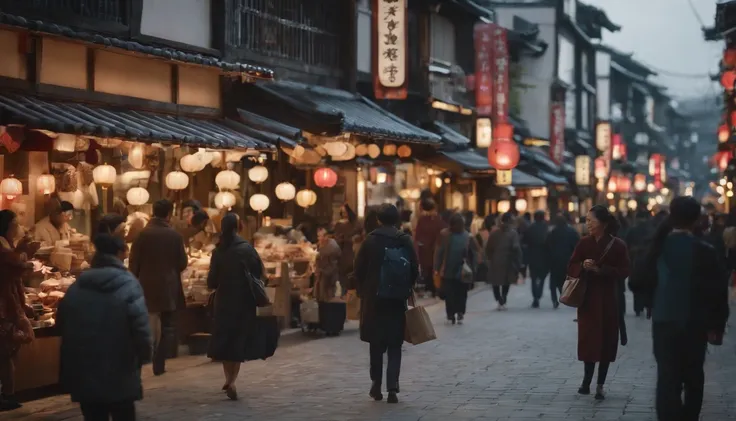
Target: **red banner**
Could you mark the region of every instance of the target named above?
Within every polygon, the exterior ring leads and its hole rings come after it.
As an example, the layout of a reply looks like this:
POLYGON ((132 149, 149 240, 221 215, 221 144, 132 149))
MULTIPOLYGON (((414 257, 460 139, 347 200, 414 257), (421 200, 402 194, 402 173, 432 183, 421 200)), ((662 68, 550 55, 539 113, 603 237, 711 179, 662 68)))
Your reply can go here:
POLYGON ((565 149, 565 111, 564 104, 560 102, 554 102, 551 104, 550 123, 550 157, 558 166, 563 162, 565 149))
POLYGON ((476 109, 478 117, 491 117, 492 113, 493 95, 493 77, 491 64, 493 47, 493 24, 480 23, 475 25, 474 30, 475 64, 475 81, 476 109))
POLYGON ((509 106, 508 102, 509 92, 509 54, 506 29, 496 24, 491 24, 493 28, 493 36, 492 40, 493 48, 493 71, 495 78, 493 85, 494 119, 496 124, 505 123, 508 118, 508 110, 509 106))

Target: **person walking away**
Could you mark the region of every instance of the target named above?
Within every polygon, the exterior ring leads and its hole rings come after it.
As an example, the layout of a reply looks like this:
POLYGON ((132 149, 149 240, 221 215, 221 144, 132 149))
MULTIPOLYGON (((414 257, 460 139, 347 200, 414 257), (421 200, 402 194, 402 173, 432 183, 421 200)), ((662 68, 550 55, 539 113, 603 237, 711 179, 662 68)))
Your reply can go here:
POLYGON ((475 237, 476 240, 482 252, 480 254, 478 263, 476 267, 475 276, 476 282, 488 283, 489 266, 484 251, 486 247, 489 236, 492 231, 498 229, 496 225, 496 217, 493 215, 487 215, 483 220, 481 227, 475 237))
POLYGON ((360 327, 360 340, 370 343, 370 376, 372 383, 369 396, 378 401, 384 399, 381 390, 383 375, 383 353, 387 354, 386 383, 389 403, 398 403, 399 381, 402 352, 401 347, 404 341, 405 324, 405 313, 407 309, 407 300, 412 294, 412 290, 419 275, 419 267, 411 237, 400 232, 395 226, 399 221, 398 209, 392 205, 381 205, 378 216, 381 226, 369 234, 356 256, 355 271, 358 295, 361 300, 360 327))
POLYGON ((340 209, 340 219, 334 226, 335 240, 341 250, 341 254, 339 264, 339 279, 342 289, 342 297, 346 294, 348 289, 353 289, 351 280, 352 276, 354 260, 353 243, 353 238, 358 234, 360 229, 356 213, 352 210, 348 204, 344 204, 340 209))
POLYGON ((722 263, 718 258, 714 247, 693 235, 693 229, 700 216, 701 210, 699 203, 691 197, 676 197, 671 201, 669 218, 658 229, 648 256, 647 274, 633 278, 637 281, 631 286, 643 295, 652 299, 645 304, 652 310, 652 331, 654 355, 657 362, 657 381, 656 404, 657 414, 660 421, 678 420, 695 421, 699 419, 703 399, 704 383, 704 372, 703 368, 708 343, 720 345, 729 313, 727 282, 722 278, 722 263))
POLYGON ((248 242, 238 235, 240 220, 235 213, 227 213, 221 223, 221 238, 213 253, 207 281, 208 288, 215 291, 213 328, 208 351, 208 357, 215 361, 222 363, 226 382, 222 388, 230 399, 237 400, 237 390, 235 384, 242 364, 246 359, 246 351, 251 344, 256 325, 256 302, 251 287, 251 282, 262 279, 264 275, 263 263, 255 248, 248 242))
POLYGON ((522 280, 525 280, 528 275, 528 253, 526 243, 524 239, 526 232, 531 224, 531 215, 529 212, 525 212, 521 217, 516 216, 514 217, 516 222, 517 227, 517 231, 520 239, 522 251, 522 266, 520 269, 520 273, 522 277, 522 280))
POLYGON ((445 299, 447 321, 454 325, 456 322, 462 325, 466 311, 468 290, 472 284, 473 278, 471 275, 469 282, 463 280, 463 273, 465 265, 471 268, 475 267, 480 252, 480 248, 475 240, 465 229, 466 224, 462 215, 458 213, 451 217, 449 228, 442 231, 438 244, 434 261, 435 265, 434 269, 442 280, 441 288, 445 299))
POLYGON ((531 287, 533 299, 532 308, 539 308, 539 302, 543 295, 544 286, 545 280, 549 272, 549 267, 547 243, 546 239, 549 232, 549 227, 545 219, 545 215, 544 211, 536 211, 534 214, 534 221, 526 231, 523 237, 524 248, 526 255, 526 261, 528 265, 531 282, 531 287))
MULTIPOLYGON (((635 225, 630 229, 625 238, 629 253, 632 266, 631 273, 634 274, 639 272, 639 268, 646 264, 647 255, 655 230, 648 211, 644 210, 637 212, 635 225)), ((640 294, 634 293, 634 312, 638 318, 644 310, 644 300, 640 294)), ((629 283, 632 282, 630 277, 629 283)))
POLYGON ((9 210, 1 210, 0 215, 0 275, 0 332, 0 412, 18 409, 22 406, 15 397, 15 372, 14 359, 21 345, 28 344, 34 340, 34 333, 28 317, 32 317, 33 311, 25 302, 25 296, 22 280, 23 273, 32 268, 32 264, 27 261, 27 256, 35 254, 38 249, 38 244, 32 244, 26 235, 15 247, 15 241, 20 235, 20 227, 15 213, 9 210))
POLYGON ((144 292, 149 313, 154 341, 153 370, 154 375, 162 375, 165 371, 165 360, 170 349, 176 346, 174 318, 175 312, 186 305, 181 280, 181 273, 187 266, 188 260, 182 236, 171 227, 170 222, 173 206, 170 201, 163 199, 153 203, 153 218, 132 244, 129 260, 130 272, 139 279, 144 292))
POLYGON ((485 250, 487 261, 490 269, 488 283, 493 286, 493 292, 498 305, 497 310, 501 311, 506 310, 507 298, 510 286, 517 282, 522 266, 522 253, 519 235, 516 228, 513 214, 506 212, 501 218, 501 225, 499 229, 490 233, 485 250))
MULTIPOLYGON (((576 247, 568 267, 568 276, 582 279, 586 286, 585 302, 577 309, 578 324, 578 359, 584 363, 584 378, 578 393, 585 395, 589 394, 596 363, 598 363, 598 375, 595 399, 604 400, 604 386, 610 364, 615 361, 618 347, 620 323, 619 298, 619 282, 628 276, 630 268, 628 251, 624 242, 615 236, 618 228, 618 220, 603 206, 595 204, 587 214, 586 223, 589 235, 582 238, 576 247)), ((625 336, 622 336, 622 345, 626 345, 625 336)))
POLYGON ((123 263, 127 253, 127 247, 121 238, 105 233, 95 235, 94 242, 96 250, 90 269, 86 270, 69 289, 59 305, 56 321, 61 337, 60 363, 61 367, 60 380, 70 394, 72 402, 79 402, 85 421, 132 421, 136 419, 134 402, 143 398, 141 375, 141 366, 150 360, 153 342, 144 295, 138 280, 126 269, 123 263))
POLYGON ((580 239, 580 235, 571 225, 571 220, 569 214, 563 214, 556 217, 554 222, 554 226, 548 235, 546 240, 549 253, 550 283, 550 292, 554 309, 559 307, 558 295, 562 293, 562 289, 566 276, 568 263, 580 239))
POLYGON ((438 292, 434 284, 434 276, 435 252, 441 231, 448 227, 436 211, 436 204, 430 197, 421 201, 420 205, 421 209, 421 215, 417 223, 414 236, 414 242, 416 247, 421 276, 420 281, 425 291, 431 293, 432 297, 436 297, 438 292))

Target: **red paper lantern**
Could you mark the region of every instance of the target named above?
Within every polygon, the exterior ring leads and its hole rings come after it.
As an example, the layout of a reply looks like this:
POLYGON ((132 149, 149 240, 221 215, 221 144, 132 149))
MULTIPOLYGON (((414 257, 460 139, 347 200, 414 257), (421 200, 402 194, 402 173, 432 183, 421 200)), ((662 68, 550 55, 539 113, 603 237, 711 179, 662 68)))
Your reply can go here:
POLYGON ((637 192, 641 192, 645 191, 647 187, 647 183, 646 176, 643 174, 637 174, 635 177, 634 183, 634 187, 637 192))
POLYGON ((493 141, 506 141, 513 142, 513 125, 506 123, 497 123, 493 129, 493 141))
POLYGON ((728 125, 726 124, 722 124, 718 129, 718 140, 720 143, 724 143, 728 141, 730 137, 730 129, 728 125))
POLYGON ((321 188, 330 188, 335 186, 337 182, 337 175, 335 171, 330 168, 325 167, 317 170, 314 175, 314 180, 316 185, 321 188))
POLYGON ((715 164, 721 172, 725 171, 729 163, 732 158, 732 153, 729 151, 721 151, 716 153, 715 157, 715 164))
POLYGON ((619 176, 618 181, 618 192, 623 193, 627 193, 630 191, 631 187, 631 180, 629 177, 625 176, 619 176))
POLYGON ((726 91, 730 92, 734 90, 734 85, 736 82, 736 71, 732 70, 727 70, 722 73, 721 78, 721 83, 723 87, 726 91))
POLYGON ((602 179, 608 176, 608 166, 606 165, 606 161, 604 158, 600 157, 596 158, 594 168, 595 166, 594 173, 595 177, 599 179, 602 179))
POLYGON ((724 67, 729 68, 736 67, 736 49, 731 48, 724 51, 723 59, 723 63, 724 67))
POLYGON ((515 142, 506 140, 494 140, 488 150, 488 162, 494 169, 504 171, 513 169, 517 166, 520 158, 520 154, 518 146, 515 142))
POLYGON ((614 175, 613 175, 609 178, 608 185, 608 192, 613 193, 618 191, 618 176, 614 175))

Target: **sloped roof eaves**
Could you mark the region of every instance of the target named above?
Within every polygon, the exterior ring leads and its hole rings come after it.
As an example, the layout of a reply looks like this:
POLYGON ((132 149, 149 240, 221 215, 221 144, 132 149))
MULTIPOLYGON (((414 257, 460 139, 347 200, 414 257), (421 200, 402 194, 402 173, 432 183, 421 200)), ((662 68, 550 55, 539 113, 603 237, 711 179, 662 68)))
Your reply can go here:
POLYGON ((611 63, 611 68, 626 77, 635 81, 645 83, 647 82, 646 78, 629 71, 619 64, 613 61, 611 63))
POLYGON ((441 122, 435 121, 433 125, 438 134, 442 137, 443 142, 448 144, 452 147, 466 147, 471 144, 471 140, 454 130, 452 128, 441 122))
POLYGON ((459 164, 468 171, 481 172, 488 172, 493 171, 493 167, 489 164, 487 159, 481 155, 474 149, 463 149, 465 150, 451 151, 446 151, 440 152, 440 154, 459 164))

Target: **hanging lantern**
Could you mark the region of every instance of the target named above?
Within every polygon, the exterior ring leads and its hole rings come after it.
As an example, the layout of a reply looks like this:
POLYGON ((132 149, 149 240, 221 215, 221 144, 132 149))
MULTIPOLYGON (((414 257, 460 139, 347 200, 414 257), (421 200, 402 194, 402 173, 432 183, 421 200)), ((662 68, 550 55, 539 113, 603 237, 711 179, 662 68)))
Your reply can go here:
POLYGON ((493 131, 493 142, 504 141, 513 142, 513 125, 506 123, 500 123, 493 127, 492 133, 493 131))
POLYGON ((270 201, 268 197, 263 194, 254 194, 249 200, 250 207, 256 212, 260 213, 264 211, 269 207, 270 201))
POLYGON ((596 147, 599 151, 604 152, 608 151, 611 146, 612 139, 611 132, 611 124, 607 122, 601 122, 596 125, 596 147))
POLYGON ((605 179, 608 175, 608 167, 604 158, 600 157, 595 159, 594 167, 594 174, 597 179, 605 179))
POLYGON ((221 171, 216 175, 215 182, 218 188, 222 190, 236 190, 240 183, 240 175, 234 171, 229 169, 227 170, 221 171))
POLYGON ((591 159, 588 155, 575 156, 575 176, 576 184, 582 186, 586 186, 590 185, 590 175, 591 159))
POLYGON ((183 190, 187 188, 189 184, 189 178, 187 174, 183 172, 179 171, 173 171, 168 173, 165 180, 166 187, 170 190, 174 191, 178 191, 183 190))
POLYGON ((145 189, 141 187, 136 187, 129 189, 126 195, 127 200, 129 204, 135 206, 139 206, 143 205, 148 202, 150 196, 149 192, 145 189))
POLYGON ((510 209, 510 202, 507 200, 502 200, 498 202, 497 207, 497 211, 502 214, 508 212, 510 209))
POLYGON ((98 166, 93 169, 93 179, 96 184, 100 186, 104 189, 108 188, 114 184, 116 179, 117 175, 115 168, 107 164, 103 164, 98 166))
POLYGON ((612 137, 612 159, 617 161, 621 160, 625 160, 626 156, 626 146, 623 141, 621 134, 614 134, 612 137))
POLYGON ((631 189, 631 179, 627 176, 620 175, 618 178, 617 182, 618 186, 617 185, 618 189, 617 191, 621 193, 628 193, 631 189))
POLYGON ((251 181, 257 184, 262 183, 267 180, 269 175, 267 168, 261 165, 257 165, 252 168, 248 171, 248 176, 251 181))
POLYGON ((646 176, 643 174, 637 174, 634 178, 634 188, 636 192, 641 192, 645 191, 647 187, 647 183, 646 176))
POLYGON ((143 144, 135 144, 130 150, 128 154, 128 161, 133 168, 138 169, 143 169, 144 165, 145 150, 143 144))
POLYGON ((36 183, 36 187, 40 194, 49 195, 55 191, 55 176, 48 174, 43 174, 38 177, 36 183))
POLYGON ((476 121, 476 147, 483 149, 490 147, 493 138, 492 135, 492 123, 490 118, 478 118, 476 121))
POLYGON ((295 186, 291 183, 287 182, 283 182, 276 186, 275 191, 276 196, 279 200, 284 201, 289 201, 294 199, 296 194, 295 186))
POLYGON ((182 170, 183 171, 191 174, 200 171, 204 168, 199 160, 195 156, 191 154, 187 154, 181 158, 179 163, 182 170))
POLYGON ((736 49, 732 48, 727 48, 724 52, 722 63, 724 68, 731 68, 736 67, 736 49))
MULTIPOLYGON (((497 140, 496 138, 488 149, 488 161, 492 167, 498 170, 510 170, 516 167, 520 158, 518 145, 514 141, 502 140, 497 140)), ((498 127, 503 125, 496 125, 498 127)))
POLYGON ((614 193, 618 191, 618 176, 614 175, 612 175, 609 180, 608 183, 608 189, 607 189, 609 193, 614 193))
POLYGON ((230 209, 234 206, 236 202, 236 198, 234 194, 230 192, 218 192, 214 198, 214 202, 217 209, 230 209))
POLYGON ((314 179, 315 183, 318 187, 325 188, 330 188, 335 186, 338 178, 336 172, 330 168, 325 167, 317 170, 314 175, 314 179))
POLYGON ((368 146, 364 144, 360 144, 356 146, 356 149, 355 154, 358 156, 364 156, 368 154, 368 146))
POLYGON ((723 124, 719 126, 718 131, 718 139, 719 143, 724 143, 728 141, 730 137, 730 128, 727 124, 723 124))
POLYGON ((523 213, 527 211, 528 205, 528 204, 527 200, 522 198, 523 199, 517 199, 515 203, 515 208, 519 213, 523 213))
POLYGON ((388 179, 388 174, 384 172, 378 172, 376 175, 376 183, 379 184, 383 184, 387 183, 388 179))
POLYGON ((651 176, 655 176, 659 175, 660 168, 661 164, 661 155, 659 154, 653 154, 650 156, 649 165, 649 175, 651 176))
POLYGON ((732 153, 729 151, 718 151, 715 156, 715 163, 717 167, 721 172, 725 171, 732 157, 732 153))
POLYGON ((11 175, 10 177, 3 179, 0 183, 0 194, 6 197, 10 200, 22 195, 23 192, 22 183, 11 175))
POLYGON ((317 194, 313 191, 308 189, 304 189, 299 191, 296 195, 296 201, 299 206, 305 208, 305 209, 315 204, 317 200, 317 194))
POLYGON ((346 147, 346 152, 341 155, 332 157, 333 162, 334 161, 346 161, 354 159, 356 155, 356 150, 355 146, 349 143, 345 143, 346 147))
POLYGON ((294 158, 300 158, 305 154, 306 150, 302 145, 297 145, 293 150, 293 152, 292 153, 294 158))
POLYGON ((329 142, 322 145, 330 157, 339 157, 345 154, 348 150, 348 145, 344 142, 329 142))
POLYGON ((732 92, 734 89, 734 85, 736 82, 736 71, 732 70, 727 70, 722 73, 720 81, 722 86, 727 92, 732 92))
POLYGON ((408 158, 411 156, 412 152, 411 147, 407 145, 403 145, 399 147, 397 151, 397 155, 401 158, 408 158))
POLYGON ((395 156, 397 153, 397 146, 394 144, 385 144, 383 148, 383 154, 386 156, 395 156))
POLYGON ((379 157, 381 153, 381 150, 379 146, 375 144, 370 144, 368 147, 368 156, 373 159, 375 159, 379 157))
POLYGON ((59 133, 54 140, 54 149, 61 152, 75 152, 76 142, 76 135, 64 133, 59 133))

